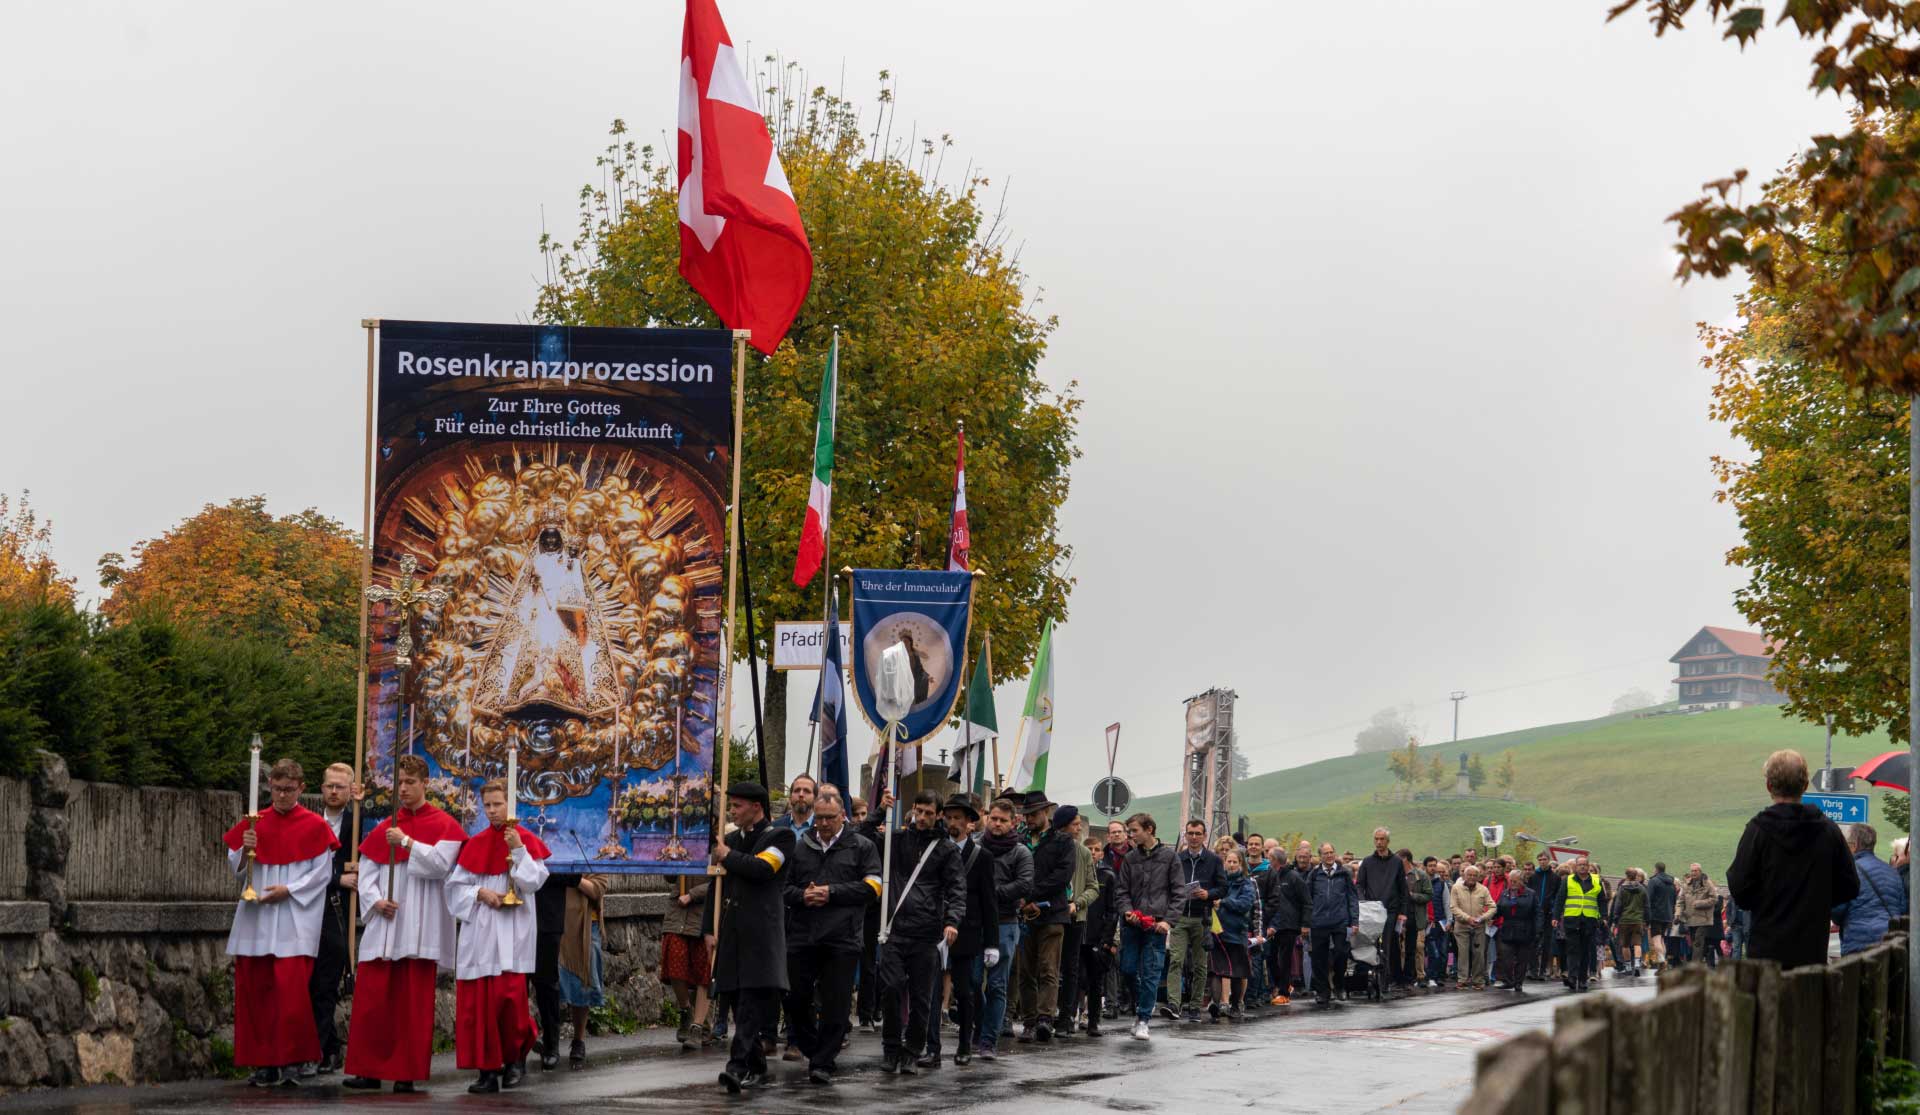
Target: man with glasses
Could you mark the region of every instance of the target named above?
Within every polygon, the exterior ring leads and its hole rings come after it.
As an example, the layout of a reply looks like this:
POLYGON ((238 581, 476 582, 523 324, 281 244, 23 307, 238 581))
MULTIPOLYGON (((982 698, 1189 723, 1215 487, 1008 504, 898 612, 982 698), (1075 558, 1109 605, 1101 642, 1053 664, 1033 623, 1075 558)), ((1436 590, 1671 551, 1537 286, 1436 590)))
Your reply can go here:
POLYGON ((246 878, 250 852, 255 901, 239 900, 225 951, 234 958, 234 1064, 254 1068, 253 1087, 297 1086, 300 1065, 319 1060, 320 1047, 308 993, 321 933, 321 896, 330 882, 333 854, 339 842, 321 817, 298 804, 305 776, 298 762, 284 757, 269 769, 270 809, 238 822, 224 836, 235 875, 246 878))

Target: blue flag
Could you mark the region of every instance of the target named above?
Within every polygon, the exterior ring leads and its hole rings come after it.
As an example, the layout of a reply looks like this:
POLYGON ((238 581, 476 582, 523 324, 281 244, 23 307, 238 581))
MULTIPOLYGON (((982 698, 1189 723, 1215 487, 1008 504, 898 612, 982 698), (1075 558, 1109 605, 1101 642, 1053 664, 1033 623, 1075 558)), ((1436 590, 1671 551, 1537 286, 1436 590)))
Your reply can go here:
POLYGON ((847 744, 848 728, 840 634, 836 607, 830 610, 824 641, 824 654, 813 716, 819 727, 821 746, 821 780, 839 787, 844 794, 851 794, 848 781, 847 744))

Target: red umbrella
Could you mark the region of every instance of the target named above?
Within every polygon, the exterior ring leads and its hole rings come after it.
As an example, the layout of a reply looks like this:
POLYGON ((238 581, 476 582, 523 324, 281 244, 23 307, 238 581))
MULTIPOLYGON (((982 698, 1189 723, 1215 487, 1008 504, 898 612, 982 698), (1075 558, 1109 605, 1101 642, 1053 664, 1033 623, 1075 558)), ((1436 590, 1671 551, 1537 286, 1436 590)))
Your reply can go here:
POLYGON ((1892 788, 1911 793, 1912 777, 1911 756, 1909 750, 1903 749, 1881 754, 1854 770, 1853 777, 1878 786, 1892 788))

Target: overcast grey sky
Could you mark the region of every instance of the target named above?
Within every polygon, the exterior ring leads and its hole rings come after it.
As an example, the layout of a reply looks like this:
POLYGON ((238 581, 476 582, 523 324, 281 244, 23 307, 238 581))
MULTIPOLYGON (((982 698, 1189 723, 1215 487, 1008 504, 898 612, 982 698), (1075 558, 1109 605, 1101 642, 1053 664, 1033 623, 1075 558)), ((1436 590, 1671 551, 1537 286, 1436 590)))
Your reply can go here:
MULTIPOLYGON (((1841 115, 1806 92, 1806 49, 1773 30, 1743 56, 1704 26, 1656 42, 1637 17, 1608 26, 1600 0, 1353 4, 721 2, 733 37, 866 95, 883 67, 896 73, 901 127, 955 136, 949 167, 971 160, 1004 183, 1020 258, 1061 324, 1042 371, 1086 397, 1079 462, 1061 527, 1078 552, 1071 621, 1057 633, 1058 709, 1052 791, 1074 801, 1105 771, 1101 728, 1124 722, 1119 772, 1145 793, 1176 785, 1182 698, 1216 684, 1238 689, 1242 745, 1260 772, 1349 751, 1356 723, 1381 706, 1414 701, 1433 739, 1449 732, 1448 690, 1464 689, 1463 735, 1595 715, 1635 685, 1664 692, 1667 656, 1700 624, 1740 624, 1722 554, 1738 537, 1731 513, 1713 503, 1707 457, 1729 445, 1710 421, 1694 322, 1728 317, 1731 286, 1674 284, 1665 215, 1732 168, 1772 169, 1841 115)), ((644 142, 673 128, 682 5, 672 2, 326 4, 39 2, 12 6, 0 50, 0 303, 8 341, 0 490, 26 490, 57 527, 57 558, 89 587, 97 557, 163 531, 207 502, 264 492, 282 513, 311 505, 358 526, 365 317, 525 321, 540 272, 540 227, 571 231, 576 193, 616 115, 644 142)), ((1022 693, 1003 688, 999 715, 1010 734, 1022 693)))

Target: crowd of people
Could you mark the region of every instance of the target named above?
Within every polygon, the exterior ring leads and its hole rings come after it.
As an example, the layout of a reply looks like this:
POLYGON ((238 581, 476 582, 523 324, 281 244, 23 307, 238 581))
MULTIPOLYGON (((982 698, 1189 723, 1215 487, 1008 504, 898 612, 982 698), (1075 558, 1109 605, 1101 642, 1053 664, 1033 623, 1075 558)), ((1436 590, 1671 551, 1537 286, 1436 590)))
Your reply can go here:
MULTIPOLYGON (((1148 812, 1098 826, 1040 792, 1006 793, 991 802, 921 790, 897 812, 890 795, 870 804, 801 775, 778 817, 766 788, 746 781, 727 788, 727 833, 710 851, 716 875, 677 879, 663 928, 660 977, 673 996, 684 1050, 728 1044, 719 1084, 732 1093, 767 1083, 772 1057, 805 1062, 810 1081, 832 1084, 853 1026, 879 1031, 886 1074, 995 1060, 1006 1043, 1055 1043, 1124 1019, 1133 1038, 1150 1041, 1154 1023, 1228 1024, 1302 1000, 1318 1008, 1443 990, 1523 992, 1531 979, 1587 992, 1603 971, 1627 980, 1661 967, 1750 955, 1792 966, 1825 961, 1829 921, 1840 926, 1843 951, 1869 947, 1906 908, 1905 847, 1879 861, 1873 828, 1854 825, 1847 836, 1801 801, 1808 771, 1796 752, 1778 752, 1764 771, 1774 804, 1747 825, 1724 890, 1694 862, 1677 879, 1662 862, 1608 876, 1588 856, 1523 863, 1494 849, 1419 856, 1376 828, 1369 853, 1339 852, 1333 843, 1214 833, 1192 819, 1168 842, 1148 812)), ((302 771, 286 759, 271 769, 272 809, 228 832, 233 865, 259 886, 258 900, 240 904, 228 950, 236 956, 236 1057, 264 1087, 345 1068, 347 1087, 411 1090, 429 1075, 436 970, 456 970, 456 1061, 479 1074, 470 1091, 491 1092, 519 1084, 532 1054, 554 1068, 563 1004, 571 1009, 573 1064, 584 1065, 587 1011, 603 1002, 598 918, 605 877, 549 875, 540 838, 508 820, 505 786, 490 782, 480 793, 490 824, 475 837, 425 801, 425 763, 402 757, 396 773, 399 809, 362 842, 357 866, 343 848, 351 769, 328 768, 320 814, 301 809, 302 771), (354 973, 353 1042, 344 1046, 332 1023, 347 958, 339 911, 353 893, 367 916, 354 973)))

